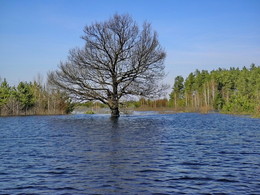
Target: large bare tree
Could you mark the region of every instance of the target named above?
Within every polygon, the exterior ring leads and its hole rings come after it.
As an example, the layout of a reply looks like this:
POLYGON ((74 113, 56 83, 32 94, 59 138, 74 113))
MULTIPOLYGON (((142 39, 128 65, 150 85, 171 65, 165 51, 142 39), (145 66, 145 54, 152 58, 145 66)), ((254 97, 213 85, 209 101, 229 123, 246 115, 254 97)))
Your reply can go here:
POLYGON ((157 33, 151 29, 151 25, 145 22, 140 30, 135 21, 128 15, 120 15, 116 14, 107 21, 93 24, 84 28, 84 36, 81 38, 85 40, 85 48, 78 48, 70 50, 67 62, 61 62, 57 71, 50 72, 48 75, 49 82, 66 91, 73 96, 82 100, 97 100, 109 106, 111 110, 111 116, 115 117, 119 117, 119 104, 122 97, 130 95, 137 96, 153 96, 159 93, 162 88, 159 84, 164 76, 164 61, 166 54, 159 43, 157 33))

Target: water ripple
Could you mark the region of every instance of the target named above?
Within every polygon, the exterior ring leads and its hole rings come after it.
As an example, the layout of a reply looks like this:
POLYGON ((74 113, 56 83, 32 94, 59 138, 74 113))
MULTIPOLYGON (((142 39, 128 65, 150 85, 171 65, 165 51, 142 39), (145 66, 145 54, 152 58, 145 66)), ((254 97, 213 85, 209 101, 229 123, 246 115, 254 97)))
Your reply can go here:
POLYGON ((0 118, 0 155, 1 159, 0 172, 0 194, 224 194, 260 194, 260 128, 260 120, 219 114, 212 114, 204 115, 192 113, 188 113, 169 115, 158 115, 154 113, 142 115, 123 116, 117 121, 110 120, 109 116, 91 115, 48 116, 28 117, 10 117, 0 118))

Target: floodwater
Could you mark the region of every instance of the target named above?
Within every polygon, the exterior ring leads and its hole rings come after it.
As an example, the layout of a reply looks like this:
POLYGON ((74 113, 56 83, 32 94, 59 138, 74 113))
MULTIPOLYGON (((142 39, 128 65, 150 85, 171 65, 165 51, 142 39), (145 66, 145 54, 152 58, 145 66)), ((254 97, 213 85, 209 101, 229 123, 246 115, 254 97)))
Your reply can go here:
POLYGON ((188 193, 193 194, 206 193, 249 194, 260 194, 260 119, 255 119, 228 115, 212 114, 181 113, 168 115, 136 115, 122 116, 117 120, 111 120, 109 115, 78 115, 56 116, 6 117, 0 119, 0 194, 154 194, 158 193, 165 194, 175 194, 188 193))

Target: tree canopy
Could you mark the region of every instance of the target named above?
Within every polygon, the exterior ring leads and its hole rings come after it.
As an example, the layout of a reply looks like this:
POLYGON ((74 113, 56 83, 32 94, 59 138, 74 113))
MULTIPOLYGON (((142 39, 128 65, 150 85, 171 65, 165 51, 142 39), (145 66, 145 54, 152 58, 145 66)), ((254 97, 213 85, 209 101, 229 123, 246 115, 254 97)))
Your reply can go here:
POLYGON ((184 80, 181 76, 176 77, 173 89, 170 95, 170 100, 176 109, 184 109, 192 111, 211 110, 216 110, 230 113, 253 113, 260 114, 260 67, 252 64, 250 68, 245 67, 241 69, 235 68, 214 70, 210 72, 203 70, 201 71, 197 70, 193 73, 190 73, 188 77, 184 80))
POLYGON ((145 22, 141 29, 129 15, 120 15, 116 14, 106 22, 95 23, 84 28, 84 34, 82 38, 85 42, 84 48, 78 48, 72 49, 69 53, 67 61, 61 63, 57 71, 50 72, 48 76, 49 82, 60 89, 65 91, 75 98, 82 100, 97 100, 109 106, 112 116, 119 116, 119 107, 120 99, 125 96, 141 96, 146 97, 158 95, 166 86, 159 86, 159 82, 164 76, 164 61, 166 54, 159 43, 157 33, 151 29, 151 24, 145 22))
POLYGON ((65 114, 70 113, 73 109, 73 105, 67 95, 61 92, 56 90, 52 90, 50 87, 46 87, 46 85, 42 85, 36 81, 32 82, 20 82, 17 86, 11 87, 5 79, 2 81, 0 81, 0 116, 19 115, 34 115, 57 114, 65 114))

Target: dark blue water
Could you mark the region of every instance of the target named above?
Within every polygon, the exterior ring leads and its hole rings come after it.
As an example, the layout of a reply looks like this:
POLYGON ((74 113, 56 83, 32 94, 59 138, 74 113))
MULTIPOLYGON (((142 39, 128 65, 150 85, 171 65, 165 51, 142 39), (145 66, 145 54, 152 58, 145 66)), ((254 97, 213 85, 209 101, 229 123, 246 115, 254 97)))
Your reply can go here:
POLYGON ((116 121, 112 121, 109 116, 93 115, 43 116, 0 118, 0 194, 126 194, 154 194, 159 193, 170 194, 189 193, 193 194, 204 193, 251 194, 260 194, 260 120, 227 115, 213 114, 203 115, 202 114, 182 114, 166 115, 122 116, 116 121))

